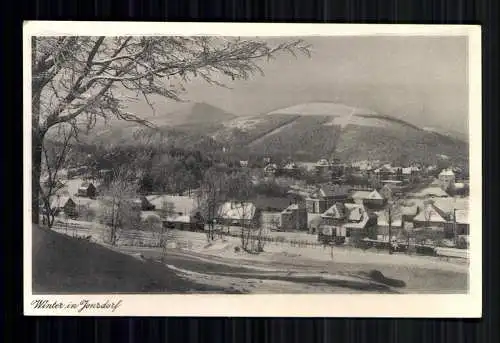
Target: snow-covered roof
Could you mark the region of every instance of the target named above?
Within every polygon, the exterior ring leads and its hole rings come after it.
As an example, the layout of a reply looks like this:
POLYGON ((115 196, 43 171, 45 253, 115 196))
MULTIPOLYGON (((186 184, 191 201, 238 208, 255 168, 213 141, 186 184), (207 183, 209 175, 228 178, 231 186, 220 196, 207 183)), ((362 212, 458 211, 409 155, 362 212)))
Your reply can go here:
POLYGON ((265 169, 277 169, 277 165, 273 163, 267 165, 266 164, 265 169))
POLYGON ((380 193, 375 190, 374 190, 368 195, 367 199, 374 200, 381 200, 385 199, 380 195, 380 193))
POLYGON ((417 214, 418 210, 418 206, 414 205, 412 206, 402 206, 400 207, 401 213, 402 215, 413 216, 417 214))
POLYGON ((68 201, 74 201, 68 196, 57 196, 53 198, 51 202, 51 208, 60 208, 65 206, 68 201))
POLYGON ((169 216, 164 220, 168 222, 186 223, 190 223, 191 221, 191 217, 188 215, 172 215, 174 216, 169 216))
POLYGON ((439 187, 429 187, 424 189, 423 189, 419 192, 414 194, 416 195, 414 196, 424 197, 428 196, 441 197, 447 197, 449 196, 444 190, 439 187))
POLYGON ((284 165, 286 166, 282 167, 285 169, 294 169, 298 168, 297 164, 293 162, 290 162, 284 165))
POLYGON ((364 199, 368 198, 368 196, 372 193, 369 191, 356 191, 352 194, 352 198, 355 199, 364 199))
MULTIPOLYGON (((389 226, 389 221, 388 221, 386 216, 382 215, 377 218, 377 224, 378 226, 387 227, 389 226)), ((394 227, 400 227, 402 226, 402 222, 401 218, 393 218, 392 221, 391 226, 394 227)))
POLYGON ((256 210, 255 204, 248 202, 226 202, 219 208, 218 212, 218 216, 225 219, 238 220, 249 220, 254 218, 256 210))
POLYGON ((314 213, 308 213, 307 218, 308 226, 312 226, 315 227, 319 226, 322 222, 322 214, 314 213))
POLYGON ((99 201, 100 200, 88 198, 84 197, 76 197, 72 200, 76 203, 77 206, 90 206, 94 204, 98 205, 99 201))
POLYGON ((382 183, 385 185, 397 185, 402 184, 402 181, 398 180, 381 180, 381 184, 382 183))
POLYGON ((322 185, 319 190, 319 194, 313 194, 313 196, 330 197, 341 197, 348 196, 350 192, 350 191, 349 187, 344 186, 332 185, 322 185))
POLYGON ((448 197, 450 198, 444 198, 434 199, 433 203, 436 208, 445 213, 452 213, 453 209, 462 210, 467 210, 469 207, 469 199, 467 198, 454 198, 448 197))
POLYGON ((456 210, 455 212, 456 218, 456 222, 459 224, 469 224, 468 210, 464 210, 466 209, 462 210, 456 210))
POLYGON ((87 190, 91 185, 94 186, 93 183, 89 182, 84 182, 80 185, 79 189, 82 190, 87 190))
POLYGON ((344 226, 352 228, 361 228, 365 226, 369 218, 368 214, 365 209, 363 205, 357 204, 346 203, 344 204, 340 203, 336 203, 320 216, 323 218, 346 219, 352 222, 345 223, 344 226))
POLYGON ((176 212, 180 212, 186 214, 190 214, 196 207, 196 201, 194 198, 187 196, 180 196, 163 194, 161 195, 150 195, 145 198, 153 205, 154 205, 156 210, 160 210, 165 202, 169 202, 172 203, 176 212))
POLYGON ((158 219, 159 220, 161 220, 160 216, 154 211, 141 211, 140 216, 142 221, 143 220, 144 220, 150 216, 152 216, 158 219))
POLYGON ((287 207, 287 208, 282 211, 282 213, 287 213, 292 211, 297 210, 299 209, 299 205, 297 204, 292 204, 287 207))
POLYGON ((444 169, 440 172, 439 176, 453 176, 455 175, 453 171, 450 169, 444 169))
POLYGON ((348 220, 357 221, 359 221, 363 219, 364 212, 362 208, 359 206, 353 207, 355 206, 347 206, 346 204, 346 208, 348 213, 348 220))
POLYGON ((369 220, 369 217, 364 206, 357 204, 352 204, 346 203, 345 206, 347 214, 347 220, 355 222, 349 222, 344 224, 344 227, 348 228, 357 229, 364 228, 369 220))
POLYGON ((428 221, 431 222, 436 222, 445 223, 446 221, 436 210, 433 206, 432 204, 428 204, 423 211, 420 212, 414 219, 415 221, 424 222, 428 221))
POLYGON ((325 159, 321 159, 315 164, 318 166, 328 166, 331 164, 325 159))
POLYGON ((335 203, 322 214, 321 217, 326 218, 331 218, 340 219, 344 218, 344 210, 345 206, 341 203, 335 203))

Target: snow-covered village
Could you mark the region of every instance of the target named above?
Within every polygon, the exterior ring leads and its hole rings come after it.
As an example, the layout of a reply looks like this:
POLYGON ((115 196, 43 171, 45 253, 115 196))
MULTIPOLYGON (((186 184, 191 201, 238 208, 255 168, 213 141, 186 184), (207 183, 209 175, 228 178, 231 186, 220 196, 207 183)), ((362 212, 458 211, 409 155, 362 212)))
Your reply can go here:
POLYGON ((466 293, 469 286, 469 236, 474 229, 469 220, 469 162, 467 84, 461 72, 467 61, 459 59, 464 43, 458 38, 435 39, 415 38, 410 47, 403 39, 378 37, 369 42, 361 37, 289 39, 277 38, 193 37, 67 37, 34 38, 32 69, 32 164, 33 292, 58 293, 466 293))

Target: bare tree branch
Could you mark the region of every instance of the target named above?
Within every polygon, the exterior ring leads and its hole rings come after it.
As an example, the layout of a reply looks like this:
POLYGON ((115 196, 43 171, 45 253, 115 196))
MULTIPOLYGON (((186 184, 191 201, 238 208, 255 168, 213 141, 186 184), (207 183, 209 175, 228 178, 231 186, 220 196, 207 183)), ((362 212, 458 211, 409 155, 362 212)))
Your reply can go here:
MULTIPOLYGON (((259 61, 271 60, 280 52, 309 55, 309 47, 300 40, 281 43, 271 47, 267 42, 256 39, 252 40, 232 39, 216 37, 192 37, 156 36, 98 37, 72 36, 70 37, 34 37, 32 49, 32 136, 35 140, 33 173, 34 179, 39 179, 41 145, 48 130, 53 127, 67 123, 73 128, 75 138, 82 129, 91 130, 100 118, 106 121, 110 118, 136 122, 149 127, 155 126, 139 114, 130 113, 126 108, 123 97, 118 96, 119 91, 131 92, 141 96, 153 108, 150 96, 159 96, 176 101, 181 101, 181 95, 185 90, 184 84, 195 78, 201 78, 210 84, 225 87, 225 83, 215 76, 222 75, 232 80, 246 79, 255 74, 264 74, 259 61)), ((34 188, 33 204, 37 203, 38 191, 34 188)), ((38 213, 33 212, 33 220, 37 221, 38 213)))

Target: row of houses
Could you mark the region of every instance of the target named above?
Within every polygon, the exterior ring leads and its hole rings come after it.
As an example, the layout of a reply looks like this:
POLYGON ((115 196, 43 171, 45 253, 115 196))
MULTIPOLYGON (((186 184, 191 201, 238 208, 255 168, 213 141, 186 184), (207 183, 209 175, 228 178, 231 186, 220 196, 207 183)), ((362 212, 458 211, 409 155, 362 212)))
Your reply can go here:
POLYGON ((305 200, 307 212, 312 213, 323 213, 335 203, 340 202, 352 202, 365 205, 370 208, 378 208, 382 207, 393 197, 394 193, 393 186, 386 184, 378 190, 374 189, 369 190, 353 190, 352 187, 335 185, 324 185, 317 188, 317 190, 309 194, 305 200))
POLYGON ((336 202, 322 213, 309 213, 305 207, 298 204, 293 204, 281 213, 281 230, 306 230, 312 234, 326 231, 335 236, 348 237, 355 231, 366 234, 369 229, 374 229, 377 235, 388 236, 390 226, 394 236, 403 229, 413 229, 418 230, 424 228, 442 232, 447 236, 462 235, 469 235, 468 206, 467 202, 451 198, 447 198, 418 204, 402 206, 390 216, 386 210, 373 210, 361 203, 341 202, 336 202))
POLYGON ((294 203, 280 213, 280 230, 306 230, 312 233, 317 233, 319 229, 326 229, 330 226, 336 226, 336 235, 349 235, 351 230, 363 230, 375 226, 377 233, 381 235, 387 235, 390 225, 395 232, 404 228, 413 228, 417 229, 427 227, 440 231, 462 235, 467 235, 469 231, 468 214, 468 198, 451 197, 444 193, 437 196, 421 198, 417 197, 406 199, 389 218, 386 208, 387 201, 392 197, 390 187, 384 187, 380 190, 362 191, 350 191, 348 187, 336 186, 331 187, 321 187, 307 197, 304 202, 294 203))
POLYGON ((292 176, 296 174, 299 170, 299 166, 294 162, 290 161, 291 162, 286 162, 281 165, 274 163, 269 162, 264 168, 263 170, 265 175, 268 176, 273 176, 279 173, 292 176))
MULTIPOLYGON (((389 218, 385 209, 380 207, 378 202, 374 207, 372 201, 380 201, 383 197, 375 190, 365 195, 355 192, 349 197, 336 194, 336 199, 323 211, 311 212, 306 202, 297 202, 291 204, 278 214, 278 228, 285 231, 304 231, 313 234, 323 233, 343 237, 350 237, 354 232, 366 233, 368 229, 375 229, 378 235, 388 235, 390 225, 394 234, 405 228, 421 229, 425 227, 455 235, 469 235, 468 206, 468 199, 452 198, 437 198, 430 201, 420 201, 416 199, 411 203, 403 205, 389 218)), ((151 215, 158 216, 165 226, 185 230, 193 230, 202 228, 206 221, 197 210, 197 204, 194 198, 183 196, 160 195, 152 195, 131 200, 141 212, 141 217, 145 219, 151 215), (166 202, 172 204, 172 208, 166 216, 163 211, 163 207, 166 202)), ((214 219, 216 223, 233 226, 266 224, 259 222, 261 211, 253 202, 248 201, 242 202, 230 201, 224 203, 218 208, 214 219)), ((75 213, 78 208, 77 204, 82 205, 82 200, 88 200, 87 206, 99 207, 99 200, 87 199, 75 199, 66 196, 54 199, 53 207, 61 210, 70 215, 75 213)))

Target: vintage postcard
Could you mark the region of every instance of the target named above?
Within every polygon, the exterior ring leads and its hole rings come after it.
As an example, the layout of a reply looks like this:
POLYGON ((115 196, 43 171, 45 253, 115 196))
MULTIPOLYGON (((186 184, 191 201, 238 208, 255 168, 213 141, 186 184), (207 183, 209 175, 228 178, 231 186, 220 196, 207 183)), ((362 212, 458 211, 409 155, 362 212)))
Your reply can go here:
POLYGON ((141 316, 466 317, 481 317, 482 306, 481 55, 481 30, 480 26, 410 25, 53 22, 25 22, 24 27, 24 311, 25 315, 141 316))

